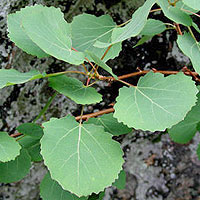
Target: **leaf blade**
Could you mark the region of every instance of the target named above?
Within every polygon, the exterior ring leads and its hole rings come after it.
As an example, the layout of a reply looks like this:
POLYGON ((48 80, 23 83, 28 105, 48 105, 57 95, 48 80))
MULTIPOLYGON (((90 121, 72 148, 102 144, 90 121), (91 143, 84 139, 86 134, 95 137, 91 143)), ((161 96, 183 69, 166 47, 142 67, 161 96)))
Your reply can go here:
POLYGON ((17 156, 15 160, 4 163, 1 163, 0 161, 0 172, 1 170, 0 177, 0 182, 5 183, 9 183, 18 181, 25 177, 28 173, 30 169, 31 165, 31 162, 30 157, 25 149, 22 149, 19 156, 17 156))
POLYGON ((195 106, 194 105, 190 111, 189 111, 184 119, 184 120, 173 126, 168 131, 170 137, 174 142, 182 144, 186 144, 187 143, 193 138, 197 131, 197 125, 200 121, 200 94, 197 95, 198 99, 198 100, 195 106))
POLYGON ((102 99, 102 95, 101 95, 93 88, 84 86, 81 81, 78 80, 73 78, 62 75, 63 76, 58 76, 49 78, 50 86, 51 87, 60 93, 68 97, 74 101, 78 104, 84 104, 82 105, 96 103, 101 101, 102 99))
POLYGON ((41 147, 40 143, 40 140, 38 139, 36 139, 30 136, 28 136, 21 138, 19 141, 20 145, 27 150, 28 153, 31 158, 31 161, 34 162, 39 162, 43 160, 43 158, 41 154, 40 153, 41 150, 40 145, 41 147))
POLYGON ((131 37, 135 37, 136 36, 141 32, 144 27, 146 23, 149 12, 151 8, 156 2, 156 0, 147 0, 144 4, 143 6, 142 6, 133 13, 131 21, 125 26, 121 28, 122 27, 118 27, 113 30, 112 37, 112 41, 111 43, 107 43, 99 41, 96 41, 94 45, 95 47, 104 48, 116 43, 121 42, 131 37))
POLYGON ((41 196, 43 200, 80 200, 87 200, 87 198, 85 197, 78 198, 78 197, 65 190, 63 190, 61 186, 54 180, 51 178, 50 173, 47 173, 43 179, 40 185, 40 196, 41 196))
POLYGON ((200 51, 200 44, 194 40, 190 34, 188 33, 184 33, 184 35, 180 36, 178 36, 177 43, 179 47, 184 54, 189 57, 192 63, 193 67, 197 73, 200 73, 199 61, 200 51))
POLYGON ((186 26, 191 26, 192 24, 192 20, 190 16, 178 8, 173 6, 169 5, 168 1, 162 0, 158 0, 158 3, 166 17, 167 17, 171 20, 179 24, 182 24, 186 26))
POLYGON ((119 96, 117 98, 117 102, 114 107, 115 110, 114 117, 118 119, 119 122, 122 122, 130 127, 138 129, 154 131, 160 130, 164 130, 183 120, 189 110, 195 105, 196 101, 196 95, 198 91, 194 83, 191 79, 191 77, 186 77, 184 74, 180 73, 176 75, 171 75, 165 78, 162 74, 150 72, 140 79, 137 87, 133 88, 133 87, 128 88, 126 87, 121 88, 119 96))
POLYGON ((45 165, 47 165, 53 179, 54 179, 65 189, 79 196, 88 196, 93 192, 98 193, 113 182, 117 177, 120 170, 121 170, 123 161, 122 156, 122 151, 118 143, 112 140, 110 134, 105 132, 103 128, 98 126, 86 124, 87 125, 79 125, 72 116, 68 116, 60 119, 52 119, 48 122, 43 124, 45 133, 41 141, 42 147, 42 154, 44 158, 45 165), (54 156, 59 153, 62 156, 54 156), (68 174, 68 176, 64 178, 64 174, 68 174), (57 166, 60 166, 59 171, 57 166), (54 133, 56 129, 57 134, 54 133))
POLYGON ((159 34, 166 30, 166 26, 165 25, 162 21, 153 19, 148 19, 144 27, 140 33, 142 35, 146 35, 151 36, 159 34))
MULTIPOLYGON (((89 56, 86 51, 93 52, 97 57, 101 58, 106 50, 106 48, 98 48, 93 46, 94 42, 98 40, 102 42, 111 42, 111 39, 112 31, 116 26, 115 22, 113 20, 109 15, 105 15, 98 17, 88 14, 84 13, 84 14, 74 17, 74 18, 71 25, 72 27, 72 43, 74 48, 79 51, 84 52, 86 53, 85 57, 89 56)), ((117 44, 113 45, 103 60, 104 60, 105 63, 107 60, 115 58, 119 53, 121 50, 121 43, 117 44)), ((90 56, 89 59, 90 61, 90 56)))
POLYGON ((20 84, 36 79, 45 77, 39 72, 35 70, 32 70, 28 72, 24 73, 22 73, 14 69, 0 69, 0 89, 10 85, 19 84, 20 84))
POLYGON ((62 14, 61 10, 54 7, 45 7, 41 5, 35 5, 37 6, 27 7, 22 10, 24 15, 22 20, 22 24, 24 28, 26 33, 31 39, 35 43, 44 51, 48 54, 53 56, 61 60, 68 62, 68 63, 77 65, 84 62, 84 54, 80 52, 72 51, 71 30, 71 26, 64 19, 63 12, 62 14))
POLYGON ((16 128, 19 132, 25 135, 27 135, 37 139, 40 139, 43 135, 43 129, 38 124, 32 123, 24 123, 22 124, 16 128))
POLYGON ((102 60, 93 53, 88 51, 86 51, 97 65, 102 68, 106 71, 110 73, 115 79, 118 79, 118 77, 113 73, 111 68, 102 60))
POLYGON ((20 150, 21 148, 17 141, 15 139, 10 137, 6 132, 0 132, 0 161, 3 162, 7 162, 15 159, 20 153, 20 150))
POLYGON ((47 54, 34 43, 28 36, 25 32, 21 24, 22 18, 24 17, 22 12, 19 11, 13 14, 9 14, 7 19, 8 29, 9 34, 8 35, 11 41, 12 41, 20 48, 24 51, 31 55, 36 56, 39 58, 48 57, 49 55, 47 54))
POLYGON ((183 0, 183 3, 191 8, 195 10, 200 10, 200 5, 198 0, 183 0))
POLYGON ((114 186, 118 189, 120 190, 125 189, 126 183, 126 174, 124 170, 122 170, 119 175, 118 179, 115 179, 117 180, 113 183, 113 187, 114 186))
POLYGON ((105 114, 100 117, 96 118, 91 118, 86 122, 84 123, 89 124, 91 124, 100 125, 104 127, 105 131, 110 133, 115 136, 118 136, 124 134, 130 133, 132 130, 132 129, 127 127, 127 126, 122 123, 119 123, 116 118, 114 118, 112 113, 108 114, 105 114))

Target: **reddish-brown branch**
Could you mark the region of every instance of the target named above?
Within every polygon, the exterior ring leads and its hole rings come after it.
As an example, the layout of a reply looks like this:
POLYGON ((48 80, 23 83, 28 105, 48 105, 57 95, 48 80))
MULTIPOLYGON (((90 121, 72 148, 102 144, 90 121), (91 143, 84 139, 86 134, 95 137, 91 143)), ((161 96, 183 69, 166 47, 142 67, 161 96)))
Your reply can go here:
MULTIPOLYGON (((99 116, 105 114, 106 114, 114 112, 114 108, 111 108, 107 109, 96 112, 89 114, 83 115, 82 118, 84 120, 86 120, 90 118, 99 116)), ((80 120, 81 117, 79 116, 78 116, 75 118, 77 121, 80 120)))
MULTIPOLYGON (((101 115, 110 113, 114 112, 114 108, 110 108, 108 109, 107 109, 100 111, 89 114, 84 115, 75 117, 76 121, 78 121, 82 118, 82 120, 86 120, 92 117, 96 117, 101 115)), ((14 133, 16 134, 11 134, 10 136, 15 138, 22 135, 21 133, 14 133)))
POLYGON ((10 136, 15 138, 22 135, 21 133, 13 133, 15 134, 11 134, 10 136))
MULTIPOLYGON (((111 108, 107 109, 100 111, 89 114, 83 115, 82 118, 84 120, 86 120, 92 117, 96 117, 101 115, 110 113, 114 112, 114 108, 111 108)), ((151 70, 142 70, 144 71, 135 72, 128 74, 120 76, 117 78, 120 80, 136 76, 141 75, 147 74, 151 70)), ((195 78, 195 80, 200 81, 200 80, 198 77, 197 79, 198 73, 190 71, 189 69, 185 68, 183 68, 183 73, 187 75, 191 76, 195 78)), ((157 73, 161 73, 166 75, 170 75, 179 73, 179 71, 165 71, 153 69, 154 72, 157 73)), ((99 76, 101 80, 115 81, 117 80, 112 77, 99 76)), ((23 135, 20 133, 16 133, 14 134, 9 135, 14 138, 23 135)), ((75 119, 78 121, 80 120, 81 116, 77 116, 75 119)))
POLYGON ((193 77, 195 81, 196 81, 200 82, 200 80, 197 76, 196 74, 195 74, 191 71, 185 66, 182 70, 185 74, 185 72, 189 73, 189 75, 193 77))
MULTIPOLYGON (((120 80, 136 76, 141 75, 147 74, 147 73, 151 71, 149 70, 142 70, 144 71, 135 72, 128 74, 123 75, 118 77, 119 81, 120 80)), ((179 71, 169 71, 157 70, 153 72, 165 74, 166 75, 170 75, 179 73, 179 71)), ((112 77, 108 77, 102 76, 99 78, 102 80, 108 80, 112 81, 116 80, 116 79, 112 77)), ((197 76, 198 76, 198 73, 194 72, 184 72, 185 75, 187 75, 191 76, 191 74, 197 76)))
POLYGON ((191 11, 181 8, 181 10, 182 10, 186 12, 190 13, 200 18, 200 15, 191 11))
POLYGON ((106 50, 102 57, 101 56, 101 60, 103 60, 111 48, 112 46, 111 44, 106 50))
POLYGON ((176 28, 176 32, 177 30, 178 35, 183 35, 183 34, 179 25, 180 24, 174 23, 174 24, 176 28))

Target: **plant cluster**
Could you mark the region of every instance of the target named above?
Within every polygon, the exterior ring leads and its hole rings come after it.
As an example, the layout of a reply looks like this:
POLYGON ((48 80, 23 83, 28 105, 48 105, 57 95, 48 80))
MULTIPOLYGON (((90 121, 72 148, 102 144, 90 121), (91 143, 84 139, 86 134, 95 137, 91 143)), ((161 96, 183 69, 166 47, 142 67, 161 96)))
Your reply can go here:
MULTIPOLYGON (((52 7, 37 5, 24 8, 17 12, 8 16, 8 26, 9 38, 20 48, 29 54, 42 58, 50 56, 74 65, 79 65, 83 66, 83 71, 66 71, 48 74, 33 70, 23 73, 13 69, 0 69, 0 88, 33 80, 45 78, 49 80, 49 87, 53 88, 56 92, 49 100, 33 122, 22 124, 15 129, 19 132, 10 136, 7 132, 0 132, 0 182, 7 183, 18 181, 27 175, 31 166, 31 162, 39 162, 43 160, 49 171, 41 183, 40 188, 41 197, 46 200, 71 199, 102 199, 104 195, 104 189, 112 184, 121 189, 125 184, 125 173, 122 168, 124 162, 123 153, 118 142, 111 137, 129 133, 134 129, 153 131, 167 131, 173 141, 183 144, 188 143, 199 129, 200 115, 200 94, 196 84, 199 80, 198 75, 200 71, 199 59, 200 55, 200 45, 196 38, 194 33, 200 33, 198 26, 192 19, 191 14, 195 17, 200 17, 197 13, 200 9, 200 4, 194 0, 177 0, 173 2, 165 0, 148 0, 139 9, 134 12, 131 19, 122 24, 117 25, 108 14, 98 17, 88 14, 82 14, 75 17, 71 23, 66 22, 60 9, 52 7), (117 77, 106 63, 110 59, 114 59, 121 50, 121 43, 129 38, 141 35, 141 38, 135 47, 142 44, 156 35, 168 30, 173 29, 178 33, 177 42, 178 46, 186 56, 190 58, 194 71, 190 71, 186 66, 181 72, 175 71, 158 71, 154 69, 150 71, 141 71, 117 77), (51 103, 58 93, 63 94, 78 104, 82 105, 81 115, 77 117, 67 116, 59 119, 53 118, 41 125, 37 124, 37 120, 47 111, 51 103), (106 81, 111 82, 118 81, 126 85, 120 89, 119 94, 113 107, 95 113, 84 115, 83 111, 84 105, 94 104, 102 101, 102 97, 93 86, 99 81, 106 81), (149 12, 162 11, 170 22, 166 23, 159 20, 148 18, 149 12), (143 75, 136 86, 122 80, 137 75, 143 75), (70 73, 83 74, 86 78, 86 85, 77 79, 66 75, 70 73), (98 72, 98 68, 102 68, 110 74, 110 76, 103 76, 98 72), (88 64, 91 68, 89 71, 88 64)), ((200 158, 200 146, 197 151, 200 158)))

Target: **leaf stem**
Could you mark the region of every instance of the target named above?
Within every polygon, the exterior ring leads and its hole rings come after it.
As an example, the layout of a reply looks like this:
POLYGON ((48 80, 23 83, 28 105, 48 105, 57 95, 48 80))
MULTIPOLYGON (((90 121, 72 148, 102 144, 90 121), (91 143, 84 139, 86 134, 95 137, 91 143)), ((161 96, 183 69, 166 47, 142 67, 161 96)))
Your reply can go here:
POLYGON ((174 23, 176 30, 178 34, 179 35, 183 35, 183 34, 179 25, 180 24, 174 23))
POLYGON ((74 73, 79 74, 88 75, 86 73, 79 71, 61 71, 63 72, 59 72, 48 74, 47 74, 43 77, 47 78, 45 77, 51 77, 60 75, 70 73, 74 73))
MULTIPOLYGON (((132 19, 133 18, 130 19, 125 22, 121 24, 117 25, 117 27, 121 27, 129 23, 132 19)), ((150 13, 158 11, 159 11, 163 10, 161 8, 157 8, 157 9, 150 10, 150 13)))
POLYGON ((21 135, 21 137, 19 137, 15 140, 18 141, 26 136, 27 135, 21 135))
POLYGON ((133 87, 137 87, 133 85, 122 80, 118 79, 117 81, 118 81, 128 86, 133 87))
POLYGON ((150 10, 150 13, 158 11, 159 11, 163 10, 161 8, 157 8, 157 9, 150 10))
POLYGON ((101 60, 103 60, 111 48, 113 46, 112 45, 108 46, 108 47, 105 52, 101 58, 101 60))
POLYGON ((82 120, 84 109, 84 105, 82 105, 81 113, 79 122, 80 126, 82 124, 82 120))
MULTIPOLYGON (((108 108, 110 109, 106 109, 99 111, 93 113, 75 117, 76 121, 79 121, 82 117, 82 120, 86 120, 92 117, 96 117, 101 115, 110 113, 114 112, 114 108, 108 108)), ((14 133, 16 134, 11 134, 10 136, 15 138, 22 135, 21 133, 14 133)))
POLYGON ((78 116, 75 118, 77 121, 81 119, 81 117, 83 121, 84 120, 86 120, 92 117, 96 117, 101 115, 110 113, 114 112, 114 108, 110 108, 108 109, 107 109, 95 112, 90 114, 82 115, 82 117, 81 116, 78 116))
POLYGON ((44 107, 40 112, 38 116, 33 120, 33 124, 34 123, 43 115, 44 115, 44 114, 48 109, 52 102, 55 98, 58 93, 56 91, 49 99, 44 107))
MULTIPOLYGON (((136 76, 140 75, 144 75, 151 71, 152 70, 142 70, 144 71, 135 72, 127 74, 120 76, 118 76, 118 80, 120 80, 136 76)), ((170 75, 179 73, 181 71, 169 71, 157 70, 153 72, 157 73, 161 73, 166 75, 170 75)), ((114 78, 112 77, 101 76, 101 80, 116 81, 118 81, 114 78)), ((198 76, 198 73, 194 72, 188 73, 190 72, 184 72, 184 74, 189 75, 193 74, 197 76, 198 76)))
POLYGON ((121 24, 117 25, 117 27, 121 27, 129 23, 132 19, 130 19, 125 22, 121 24))
POLYGON ((196 16, 200 18, 200 15, 188 10, 181 8, 181 10, 187 12, 196 16))
POLYGON ((198 43, 197 40, 194 35, 190 27, 189 26, 187 27, 193 39, 198 43))
POLYGON ((82 65, 84 68, 87 74, 89 73, 84 63, 82 65))

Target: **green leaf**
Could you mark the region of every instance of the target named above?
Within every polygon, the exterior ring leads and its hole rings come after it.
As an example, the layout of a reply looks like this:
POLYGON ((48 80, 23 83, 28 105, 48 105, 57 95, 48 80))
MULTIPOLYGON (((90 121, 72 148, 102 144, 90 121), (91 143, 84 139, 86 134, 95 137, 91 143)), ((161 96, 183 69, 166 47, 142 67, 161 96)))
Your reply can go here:
POLYGON ((35 162, 39 162, 43 160, 43 158, 40 153, 41 150, 40 145, 41 147, 40 142, 40 140, 38 139, 36 139, 30 136, 28 136, 21 138, 19 141, 20 145, 27 150, 31 158, 31 161, 35 162))
POLYGON ((142 36, 142 37, 137 43, 137 44, 132 47, 134 48, 138 46, 141 45, 150 40, 153 36, 145 35, 146 36, 142 36))
POLYGON ((183 0, 183 3, 195 10, 200 10, 200 4, 199 0, 183 0))
POLYGON ((14 69, 0 69, 0 89, 6 86, 17 84, 18 84, 24 83, 31 80, 38 79, 44 77, 44 75, 40 74, 38 71, 32 70, 28 72, 24 73, 22 73, 14 69))
POLYGON ((94 193, 98 193, 106 187, 111 185, 117 177, 122 167, 124 161, 122 157, 123 153, 118 142, 112 140, 112 135, 104 131, 103 127, 90 124, 79 124, 72 116, 69 116, 59 119, 52 118, 50 121, 43 124, 44 128, 44 135, 41 141, 41 154, 43 155, 44 161, 50 172, 53 179, 57 181, 62 187, 62 188, 71 192, 79 196, 87 196, 94 192, 94 193))
POLYGON ((45 7, 41 5, 34 5, 36 6, 27 7, 20 11, 23 13, 22 25, 24 28, 26 33, 29 37, 35 43, 44 51, 48 54, 53 56, 58 59, 65 61, 69 63, 78 65, 84 62, 84 54, 80 52, 72 51, 71 30, 71 25, 66 22, 64 18, 63 14, 60 9, 53 7, 45 7))
POLYGON ((183 121, 182 121, 175 125, 170 129, 168 131, 169 134, 171 139, 175 142, 182 144, 186 144, 187 143, 193 138, 197 131, 196 126, 197 128, 197 125, 200 121, 200 93, 197 95, 198 99, 198 100, 195 106, 193 107, 192 107, 191 111, 189 111, 183 121))
MULTIPOLYGON (((96 56, 101 58, 104 54, 107 48, 97 48, 92 45, 98 40, 102 42, 108 43, 112 42, 111 41, 112 30, 116 27, 116 24, 110 16, 106 15, 100 16, 101 17, 96 17, 96 16, 85 13, 75 17, 74 18, 72 22, 72 43, 74 48, 79 51, 84 52, 87 50, 94 53, 96 56)), ((113 45, 103 60, 106 62, 107 60, 115 58, 119 53, 121 50, 121 43, 120 43, 113 45)), ((86 56, 88 56, 87 54, 86 52, 86 56)))
POLYGON ((84 86, 82 82, 74 78, 68 77, 64 75, 60 75, 62 76, 58 76, 49 78, 50 86, 51 87, 60 93, 68 97, 74 101, 78 104, 83 104, 83 105, 87 104, 91 104, 99 102, 102 100, 102 96, 93 88, 85 86, 84 86))
POLYGON ((193 8, 187 6, 187 5, 182 2, 184 1, 179 1, 176 3, 176 7, 177 7, 182 10, 186 13, 186 14, 191 15, 193 14, 191 13, 190 12, 197 13, 199 11, 195 9, 191 9, 193 8), (189 12, 184 11, 184 10, 191 11, 189 12))
POLYGON ((16 140, 8 135, 6 132, 0 132, 0 161, 3 162, 7 162, 13 160, 20 154, 20 150, 21 148, 17 141, 16 140))
POLYGON ((194 83, 190 77, 186 76, 182 73, 178 73, 177 75, 171 75, 165 78, 163 74, 150 72, 140 79, 137 87, 124 87, 120 89, 119 95, 117 98, 117 102, 114 107, 115 110, 114 117, 118 119, 118 121, 136 129, 148 130, 150 131, 165 130, 166 128, 170 128, 174 125, 183 120, 187 113, 195 104, 197 99, 196 95, 198 91, 194 83))
POLYGON ((132 129, 127 127, 127 126, 122 123, 119 123, 116 118, 114 118, 112 113, 108 114, 105 114, 100 117, 96 118, 91 118, 86 122, 84 123, 89 124, 91 124, 100 125, 104 127, 105 131, 110 133, 115 136, 116 136, 129 133, 133 130, 132 129))
POLYGON ((136 10, 136 12, 132 15, 132 19, 131 20, 128 24, 123 27, 118 27, 113 30, 112 37, 112 41, 113 42, 109 43, 102 42, 98 40, 94 45, 95 47, 104 48, 109 46, 109 45, 124 41, 125 40, 131 37, 133 37, 137 36, 141 32, 145 25, 147 21, 147 18, 149 14, 149 12, 152 6, 155 4, 156 0, 147 0, 144 4, 143 6, 136 10))
POLYGON ((16 45, 17 46, 29 54, 36 56, 39 58, 47 57, 48 55, 33 42, 28 36, 25 32, 23 27, 22 26, 22 18, 24 17, 22 13, 23 12, 18 11, 17 13, 11 14, 8 15, 8 20, 7 24, 8 26, 8 30, 9 34, 8 35, 11 41, 13 41, 16 45))
POLYGON ((182 24, 186 26, 191 26, 192 24, 192 20, 190 16, 181 10, 177 7, 173 6, 170 5, 167 0, 158 0, 158 3, 162 10, 165 16, 171 20, 179 24, 182 24))
POLYGON ((100 192, 99 195, 99 199, 97 200, 103 200, 104 196, 105 196, 105 192, 100 192))
POLYGON ((62 188, 56 181, 51 179, 50 173, 47 173, 42 181, 40 185, 40 196, 41 196, 43 200, 87 200, 87 197, 82 197, 80 198, 74 195, 67 191, 62 189, 62 188))
POLYGON ((197 150, 197 154, 199 161, 200 159, 200 145, 199 143, 197 150))
POLYGON ((93 194, 89 196, 88 200, 103 200, 104 196, 105 196, 105 192, 101 192, 98 194, 94 194, 93 192, 93 194))
POLYGON ((113 74, 112 69, 103 61, 93 53, 88 51, 86 51, 93 60, 98 66, 102 68, 108 72, 116 79, 118 79, 118 77, 117 76, 113 74))
POLYGON ((18 181, 25 177, 29 172, 31 166, 31 162, 30 157, 26 150, 24 149, 22 149, 19 156, 17 156, 15 160, 4 163, 1 163, 0 161, 0 182, 3 183, 9 183, 18 181))
POLYGON ((19 132, 25 135, 28 135, 34 138, 39 139, 43 136, 43 129, 41 128, 42 127, 34 123, 25 123, 23 124, 22 124, 16 128, 19 132))
POLYGON ((177 43, 179 47, 185 55, 189 57, 196 72, 200 74, 199 58, 200 56, 200 44, 194 40, 192 36, 188 33, 184 33, 184 35, 179 35, 177 41, 177 43))
POLYGON ((193 28, 195 28, 195 29, 199 34, 200 32, 200 30, 198 26, 194 21, 192 24, 193 28))
POLYGON ((113 183, 113 187, 114 186, 118 189, 120 190, 125 189, 126 183, 126 174, 124 170, 122 170, 119 175, 118 179, 113 183))
POLYGON ((151 36, 159 34, 163 32, 163 30, 164 32, 166 28, 165 24, 162 21, 153 19, 148 19, 147 22, 144 27, 140 33, 142 35, 147 35, 151 36))

